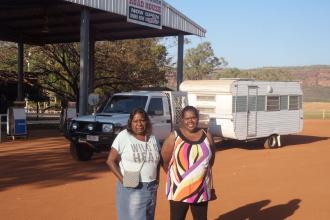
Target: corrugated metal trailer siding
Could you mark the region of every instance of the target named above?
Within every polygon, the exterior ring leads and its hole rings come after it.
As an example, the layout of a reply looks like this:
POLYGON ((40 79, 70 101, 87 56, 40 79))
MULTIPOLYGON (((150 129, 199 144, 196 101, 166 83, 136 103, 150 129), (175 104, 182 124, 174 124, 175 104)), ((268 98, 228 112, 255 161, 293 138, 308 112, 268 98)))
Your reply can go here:
POLYGON ((234 125, 234 129, 235 137, 240 140, 245 140, 247 136, 247 113, 245 112, 241 112, 243 113, 234 113, 233 123, 234 125))
POLYGON ((287 134, 297 133, 301 131, 303 126, 301 118, 303 110, 288 110, 288 100, 290 95, 299 96, 299 106, 302 106, 301 102, 302 92, 299 82, 274 82, 247 80, 238 80, 232 81, 228 80, 210 81, 202 81, 184 82, 180 88, 186 91, 190 94, 189 101, 194 100, 191 104, 201 106, 208 104, 207 106, 211 106, 211 103, 199 102, 196 98, 196 94, 205 95, 209 96, 213 95, 217 95, 216 104, 217 109, 216 114, 209 114, 211 119, 210 124, 210 129, 216 134, 228 138, 243 140, 254 138, 267 137, 274 133, 282 135, 287 134), (279 100, 282 111, 266 111, 267 96, 283 96, 279 100), (249 138, 248 136, 248 101, 256 101, 252 106, 250 103, 250 110, 256 117, 249 121, 254 125, 249 127, 257 135, 252 137, 252 131, 249 138), (223 84, 226 88, 231 87, 226 96, 230 99, 224 99, 225 93, 219 93, 219 91, 223 92, 223 84), (259 89, 252 93, 248 91, 248 86, 259 89), (270 93, 269 86, 273 87, 270 93), (248 100, 249 93, 251 95, 248 100), (218 87, 214 85, 219 85, 218 87))
POLYGON ((236 89, 233 89, 233 95, 236 96, 246 96, 248 93, 248 86, 258 86, 258 94, 261 95, 266 95, 264 94, 271 95, 288 95, 292 94, 298 95, 302 95, 302 92, 299 83, 295 82, 270 82, 264 81, 266 82, 254 81, 238 81, 237 84, 239 88, 236 93, 236 89), (271 93, 267 92, 268 86, 271 86, 273 90, 271 93))
POLYGON ((259 120, 257 122, 257 130, 258 136, 263 137, 268 136, 271 134, 278 134, 282 135, 287 134, 298 133, 300 130, 300 123, 299 110, 292 110, 290 111, 286 110, 282 110, 280 114, 277 112, 258 112, 258 116, 259 120))
MULTIPOLYGON (((171 28, 183 31, 192 34, 203 37, 205 36, 206 30, 197 24, 170 5, 163 0, 163 18, 162 25, 171 28)), ((63 0, 70 2, 102 10, 118 14, 125 16, 127 15, 127 0, 63 0)))
MULTIPOLYGON (((257 133, 256 138, 261 137, 266 137, 272 134, 280 134, 280 135, 296 133, 300 132, 302 130, 299 117, 296 116, 299 115, 299 110, 290 111, 286 110, 281 112, 281 115, 277 112, 257 112, 257 133)), ((239 140, 243 140, 247 139, 247 113, 237 113, 235 117, 235 135, 239 140)))
MULTIPOLYGON (((248 85, 258 85, 258 99, 257 109, 258 107, 257 116, 257 133, 256 138, 261 137, 266 137, 272 134, 280 134, 280 135, 296 133, 302 131, 302 122, 301 118, 303 109, 295 110, 267 111, 265 109, 262 111, 258 111, 262 108, 261 104, 265 105, 265 99, 266 95, 283 96, 287 97, 281 101, 283 105, 289 95, 299 95, 299 102, 301 99, 302 91, 299 83, 295 82, 279 82, 237 81, 238 87, 233 88, 233 94, 238 94, 236 106, 237 112, 233 109, 235 133, 236 137, 241 140, 247 139, 247 103, 248 85), (267 91, 269 85, 273 88, 271 93, 267 91)), ((233 102, 237 99, 233 96, 233 102)), ((233 108, 235 108, 235 103, 233 103, 233 108)))

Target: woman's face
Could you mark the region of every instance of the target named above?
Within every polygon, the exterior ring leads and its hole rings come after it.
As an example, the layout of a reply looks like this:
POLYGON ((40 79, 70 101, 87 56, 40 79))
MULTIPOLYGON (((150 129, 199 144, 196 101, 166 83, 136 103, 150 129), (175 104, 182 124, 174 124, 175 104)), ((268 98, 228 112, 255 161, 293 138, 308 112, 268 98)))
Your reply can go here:
POLYGON ((197 128, 198 122, 198 118, 196 114, 192 111, 189 111, 189 110, 185 112, 182 119, 182 123, 185 129, 187 129, 189 131, 193 131, 197 128))
POLYGON ((139 135, 145 135, 146 131, 147 123, 145 119, 142 114, 138 113, 136 114, 135 114, 132 120, 132 125, 131 125, 133 133, 139 135))

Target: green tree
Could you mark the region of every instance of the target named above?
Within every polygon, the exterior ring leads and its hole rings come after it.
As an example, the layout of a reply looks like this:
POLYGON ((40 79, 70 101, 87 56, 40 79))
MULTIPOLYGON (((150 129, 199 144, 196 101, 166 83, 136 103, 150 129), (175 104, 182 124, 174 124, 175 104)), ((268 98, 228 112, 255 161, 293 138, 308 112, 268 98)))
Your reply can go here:
POLYGON ((273 81, 284 81, 293 80, 293 76, 288 73, 288 71, 286 71, 280 68, 262 68, 246 70, 242 70, 235 68, 225 68, 215 72, 212 77, 216 79, 223 78, 250 78, 258 80, 273 81))
POLYGON ((227 62, 223 59, 225 58, 219 58, 215 56, 210 42, 204 42, 200 44, 195 48, 192 48, 187 50, 184 58, 184 78, 192 80, 203 79, 213 72, 215 68, 219 67, 221 65, 227 65, 227 62))
POLYGON ((242 72, 237 68, 224 68, 226 69, 222 69, 218 71, 217 71, 213 74, 213 78, 217 79, 222 78, 238 78, 242 77, 242 72))
POLYGON ((29 58, 31 74, 38 79, 35 85, 41 87, 45 90, 50 91, 54 93, 63 100, 77 100, 77 97, 79 97, 79 74, 80 70, 79 49, 79 44, 73 43, 69 44, 60 44, 46 45, 38 47, 34 47, 30 48, 30 52, 31 56, 29 58))
MULTIPOLYGON (((138 89, 143 87, 158 86, 164 85, 166 81, 165 74, 169 61, 166 57, 167 53, 166 48, 160 44, 158 39, 148 39, 130 40, 111 42, 97 42, 95 47, 95 77, 93 90, 97 90, 101 94, 111 93, 123 90, 138 89)), ((45 90, 54 92, 60 99, 78 101, 79 95, 80 53, 78 43, 70 43, 68 44, 58 44, 33 47, 26 47, 25 52, 25 63, 29 63, 29 67, 30 72, 25 74, 25 80, 32 82, 34 86, 39 87, 45 90)), ((3 58, 0 63, 0 68, 7 70, 17 71, 17 46, 14 44, 1 45, 0 58, 3 58), (10 52, 11 56, 6 56, 10 52)), ((15 78, 14 74, 11 78, 15 78)))
MULTIPOLYGON (((16 43, 6 42, 0 41, 0 94, 5 96, 9 103, 13 102, 17 97, 17 71, 18 67, 17 63, 17 55, 18 51, 16 43)), ((32 74, 27 71, 28 58, 24 60, 25 66, 25 75, 23 85, 24 90, 23 91, 24 95, 30 100, 35 101, 47 101, 48 98, 40 86, 36 86, 37 82, 37 78, 32 74)), ((29 49, 31 46, 27 45, 25 48, 25 53, 24 57, 27 58, 29 49)))
POLYGON ((8 42, 0 41, 0 70, 6 70, 4 71, 10 72, 17 71, 17 45, 13 43, 8 42))
POLYGON ((103 92, 108 93, 110 92, 143 88, 143 87, 160 86, 164 85, 166 81, 165 75, 169 61, 166 57, 167 53, 166 47, 158 43, 158 39, 145 39, 143 40, 133 40, 110 42, 101 42, 97 45, 95 67, 96 76, 95 81, 95 88, 103 87, 103 92))

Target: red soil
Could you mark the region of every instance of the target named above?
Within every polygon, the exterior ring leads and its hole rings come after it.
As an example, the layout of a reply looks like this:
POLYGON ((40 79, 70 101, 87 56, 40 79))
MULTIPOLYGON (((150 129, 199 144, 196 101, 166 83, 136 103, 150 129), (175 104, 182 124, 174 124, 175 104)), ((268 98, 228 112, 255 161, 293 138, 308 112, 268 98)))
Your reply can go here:
MULTIPOLYGON (((306 120, 304 130, 301 134, 285 136, 282 141, 285 146, 278 149, 268 150, 262 149, 261 144, 256 142, 246 144, 242 142, 236 142, 229 145, 219 145, 213 172, 218 199, 209 203, 209 219, 229 220, 258 219, 276 220, 287 219, 308 220, 312 219, 325 220, 330 219, 329 201, 330 197, 330 176, 327 171, 330 166, 330 120, 306 120)), ((55 131, 34 131, 27 140, 6 141, 0 144, 0 219, 7 219, 116 219, 115 196, 115 178, 108 169, 105 163, 107 154, 100 154, 96 156, 90 162, 77 162, 72 160, 68 148, 68 142, 55 131)), ((158 196, 156 212, 156 219, 162 220, 169 219, 169 206, 164 194, 164 173, 162 172, 158 196)), ((189 212, 186 219, 192 219, 189 212)))

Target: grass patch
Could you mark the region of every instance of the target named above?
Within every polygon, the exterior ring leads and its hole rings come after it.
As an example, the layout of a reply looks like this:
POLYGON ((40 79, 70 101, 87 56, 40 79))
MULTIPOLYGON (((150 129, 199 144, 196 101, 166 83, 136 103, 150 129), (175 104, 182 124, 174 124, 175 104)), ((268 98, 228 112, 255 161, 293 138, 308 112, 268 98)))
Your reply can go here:
POLYGON ((322 111, 304 111, 304 119, 325 119, 329 120, 330 118, 330 111, 325 112, 324 115, 322 111))

